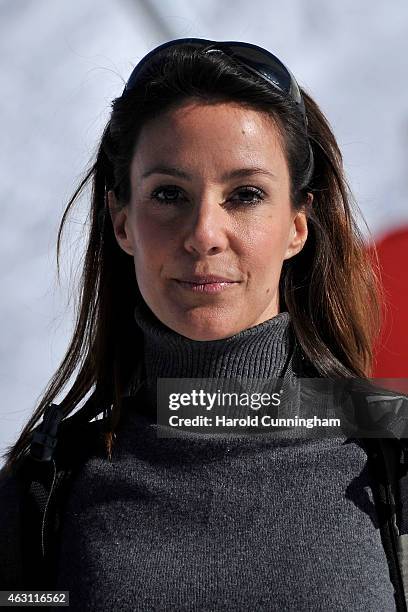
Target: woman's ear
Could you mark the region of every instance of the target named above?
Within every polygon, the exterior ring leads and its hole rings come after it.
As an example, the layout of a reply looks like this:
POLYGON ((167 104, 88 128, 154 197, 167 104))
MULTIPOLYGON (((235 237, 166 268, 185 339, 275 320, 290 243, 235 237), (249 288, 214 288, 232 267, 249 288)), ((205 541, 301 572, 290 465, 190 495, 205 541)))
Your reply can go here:
POLYGON ((293 220, 290 230, 288 245, 287 249, 285 253, 284 260, 292 257, 301 251, 307 239, 308 233, 307 219, 308 217, 308 210, 311 206, 313 201, 313 194, 308 193, 307 203, 297 212, 293 220))
POLYGON ((113 190, 109 190, 107 195, 108 199, 109 210, 111 218, 115 236, 119 246, 128 254, 133 256, 133 244, 132 235, 129 229, 129 211, 128 206, 119 206, 118 202, 113 190))

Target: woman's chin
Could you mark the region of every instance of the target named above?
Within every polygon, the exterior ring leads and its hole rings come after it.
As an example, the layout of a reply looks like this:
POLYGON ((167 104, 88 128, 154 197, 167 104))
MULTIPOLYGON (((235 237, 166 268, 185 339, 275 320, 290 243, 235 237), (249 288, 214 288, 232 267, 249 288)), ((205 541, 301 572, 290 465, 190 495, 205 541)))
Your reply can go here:
POLYGON ((197 332, 194 333, 192 332, 181 334, 192 340, 199 341, 206 341, 219 340, 227 338, 233 336, 236 332, 212 332, 206 331, 201 333, 197 332))
POLYGON ((180 334, 192 340, 201 341, 207 341, 223 339, 234 335, 246 327, 244 325, 237 327, 237 322, 238 316, 232 317, 229 324, 226 315, 216 318, 213 315, 202 312, 191 312, 174 320, 172 324, 168 323, 167 325, 180 334))

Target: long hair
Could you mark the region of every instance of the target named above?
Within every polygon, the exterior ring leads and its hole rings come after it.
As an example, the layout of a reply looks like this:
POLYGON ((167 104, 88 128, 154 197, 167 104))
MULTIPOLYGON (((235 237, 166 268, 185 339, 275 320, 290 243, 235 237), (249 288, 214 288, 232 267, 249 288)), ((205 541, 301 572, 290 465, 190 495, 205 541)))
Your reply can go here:
POLYGON ((380 331, 383 299, 379 277, 378 258, 369 257, 356 220, 357 206, 352 197, 344 175, 341 153, 327 119, 312 98, 302 89, 308 120, 307 130, 294 104, 256 75, 249 73, 230 58, 221 54, 204 54, 195 48, 172 48, 167 50, 164 61, 154 63, 137 88, 113 100, 111 114, 102 136, 95 159, 68 204, 62 218, 57 238, 57 266, 59 271, 61 240, 68 214, 87 184, 92 184, 89 231, 82 274, 78 288, 75 329, 65 356, 48 385, 37 407, 15 443, 4 455, 7 469, 27 450, 33 430, 49 404, 59 395, 76 372, 74 379, 60 405, 65 416, 71 413, 91 390, 99 398, 108 418, 106 441, 107 453, 110 458, 120 412, 122 395, 135 367, 142 367, 142 335, 134 320, 134 306, 142 297, 138 289, 132 257, 123 252, 116 240, 107 206, 107 191, 113 189, 120 205, 127 205, 130 197, 129 168, 141 128, 146 122, 192 98, 204 103, 233 102, 269 114, 279 128, 289 169, 292 207, 299 210, 310 192, 315 196, 308 212, 308 237, 304 247, 296 256, 284 261, 279 284, 279 308, 289 312, 297 340, 305 357, 322 377, 368 377, 371 373, 374 343, 380 331), (314 168, 310 177, 310 146, 313 152, 314 168))

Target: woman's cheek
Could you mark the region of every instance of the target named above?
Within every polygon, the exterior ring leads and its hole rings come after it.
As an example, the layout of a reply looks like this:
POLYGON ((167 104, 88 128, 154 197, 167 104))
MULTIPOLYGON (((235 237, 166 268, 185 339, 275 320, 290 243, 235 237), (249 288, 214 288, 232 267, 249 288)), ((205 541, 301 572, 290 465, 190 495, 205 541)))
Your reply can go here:
POLYGON ((159 239, 162 244, 163 238, 163 231, 161 231, 158 223, 149 215, 142 210, 135 213, 132 219, 132 228, 133 238, 137 251, 141 252, 143 257, 143 252, 154 251, 155 244, 156 247, 159 239))
POLYGON ((275 259, 277 255, 284 252, 285 232, 276 224, 270 224, 264 223, 262 227, 260 225, 255 229, 247 229, 244 235, 250 235, 251 239, 247 247, 251 252, 254 257, 258 257, 264 260, 267 260, 271 258, 275 259))

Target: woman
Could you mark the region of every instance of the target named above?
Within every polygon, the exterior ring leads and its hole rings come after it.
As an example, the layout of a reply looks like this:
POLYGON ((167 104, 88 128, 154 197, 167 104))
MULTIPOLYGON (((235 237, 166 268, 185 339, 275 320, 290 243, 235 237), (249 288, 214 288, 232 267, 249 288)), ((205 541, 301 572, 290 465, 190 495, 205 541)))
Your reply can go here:
POLYGON ((157 47, 138 64, 113 108, 93 165, 65 210, 58 237, 58 250, 66 215, 84 186, 92 180, 91 224, 80 293, 78 321, 67 353, 33 416, 7 455, 7 469, 18 463, 29 445, 35 425, 78 367, 73 383, 60 405, 64 416, 70 415, 91 390, 104 414, 106 449, 87 453, 76 473, 64 509, 56 567, 56 590, 69 590, 72 609, 91 610, 273 610, 394 610, 394 593, 372 501, 366 454, 358 442, 341 437, 322 438, 204 435, 183 432, 167 439, 155 434, 156 385, 164 378, 224 378, 369 377, 372 366, 372 346, 380 326, 380 293, 375 271, 367 256, 355 219, 336 140, 321 110, 280 61, 268 51, 246 43, 183 39, 157 47))

